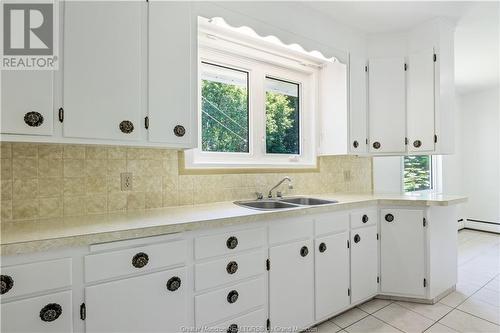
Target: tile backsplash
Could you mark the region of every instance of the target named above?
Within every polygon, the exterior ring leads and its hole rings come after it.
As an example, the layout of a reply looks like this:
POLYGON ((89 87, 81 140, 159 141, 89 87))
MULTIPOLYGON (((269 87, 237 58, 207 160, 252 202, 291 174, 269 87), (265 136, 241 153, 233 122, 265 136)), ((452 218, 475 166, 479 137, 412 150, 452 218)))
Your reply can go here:
POLYGON ((320 172, 289 173, 186 175, 179 174, 177 150, 154 148, 136 148, 112 146, 52 144, 1 143, 1 217, 3 221, 72 216, 147 209, 181 205, 189 205, 212 202, 255 198, 255 191, 264 192, 288 174, 293 180, 294 190, 288 190, 285 184, 281 190, 286 194, 306 194, 336 192, 372 192, 372 159, 366 157, 344 156, 320 157, 320 172), (120 174, 124 172, 132 173, 132 190, 122 192, 120 174))

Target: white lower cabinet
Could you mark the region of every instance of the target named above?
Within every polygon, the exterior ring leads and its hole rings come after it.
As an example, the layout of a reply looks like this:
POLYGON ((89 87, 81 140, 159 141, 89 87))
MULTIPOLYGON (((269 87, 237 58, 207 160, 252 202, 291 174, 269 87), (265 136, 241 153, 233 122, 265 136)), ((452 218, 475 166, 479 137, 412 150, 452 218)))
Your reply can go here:
POLYGON ((86 321, 86 332, 179 332, 183 326, 187 326, 187 297, 189 285, 185 285, 186 277, 186 267, 164 271, 96 285, 85 288, 85 300, 87 312, 86 321))
POLYGON ((249 313, 227 321, 218 324, 212 325, 208 328, 207 332, 226 332, 230 333, 245 332, 266 332, 266 326, 267 314, 264 309, 260 309, 249 313))
POLYGON ((356 303, 374 296, 378 293, 378 285, 377 281, 378 273, 378 259, 377 228, 375 224, 374 226, 363 227, 351 230, 351 238, 350 242, 351 252, 351 303, 356 303))
POLYGON ((315 239, 315 297, 316 309, 315 320, 321 320, 349 306, 349 296, 348 292, 349 286, 349 250, 347 246, 347 242, 349 238, 349 233, 347 229, 346 231, 340 233, 315 239))
POLYGON ((269 280, 269 308, 271 327, 282 329, 293 327, 301 328, 305 328, 314 322, 314 267, 313 244, 312 240, 305 240, 272 247, 269 250, 270 265, 269 280))
POLYGON ((381 282, 381 292, 386 294, 401 295, 410 297, 423 296, 425 293, 424 281, 425 275, 425 229, 423 221, 424 217, 424 210, 396 209, 381 209, 381 282))
POLYGON ((67 333, 73 331, 72 314, 72 294, 70 290, 63 292, 6 303, 1 305, 1 332, 35 332, 39 333, 48 332, 58 332, 67 333))

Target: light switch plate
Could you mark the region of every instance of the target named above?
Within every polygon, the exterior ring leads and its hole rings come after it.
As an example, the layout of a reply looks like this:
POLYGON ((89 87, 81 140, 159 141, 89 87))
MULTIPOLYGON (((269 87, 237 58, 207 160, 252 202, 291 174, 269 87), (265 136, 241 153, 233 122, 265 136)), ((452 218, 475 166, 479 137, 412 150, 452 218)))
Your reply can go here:
POLYGON ((126 173, 121 173, 121 190, 124 191, 131 191, 132 189, 132 173, 128 172, 124 172, 126 173))

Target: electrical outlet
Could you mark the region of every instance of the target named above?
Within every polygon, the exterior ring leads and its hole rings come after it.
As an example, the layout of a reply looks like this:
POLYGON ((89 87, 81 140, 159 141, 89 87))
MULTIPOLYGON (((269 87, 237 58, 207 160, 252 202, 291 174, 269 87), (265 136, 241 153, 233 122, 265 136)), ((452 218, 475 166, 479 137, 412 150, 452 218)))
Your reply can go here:
POLYGON ((351 179, 351 171, 349 170, 344 170, 344 181, 350 181, 351 179))
POLYGON ((121 190, 124 191, 131 191, 132 189, 132 173, 128 172, 124 172, 126 173, 121 173, 121 190))

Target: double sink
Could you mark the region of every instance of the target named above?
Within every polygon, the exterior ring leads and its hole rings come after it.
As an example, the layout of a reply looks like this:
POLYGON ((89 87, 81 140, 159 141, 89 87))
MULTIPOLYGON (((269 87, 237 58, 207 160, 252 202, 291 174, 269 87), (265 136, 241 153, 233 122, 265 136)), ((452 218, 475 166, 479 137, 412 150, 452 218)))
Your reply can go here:
POLYGON ((290 208, 294 208, 306 206, 311 206, 333 204, 339 202, 334 200, 327 200, 308 197, 289 197, 291 198, 273 199, 263 199, 244 201, 235 201, 234 203, 240 206, 252 209, 261 210, 277 210, 290 208))

